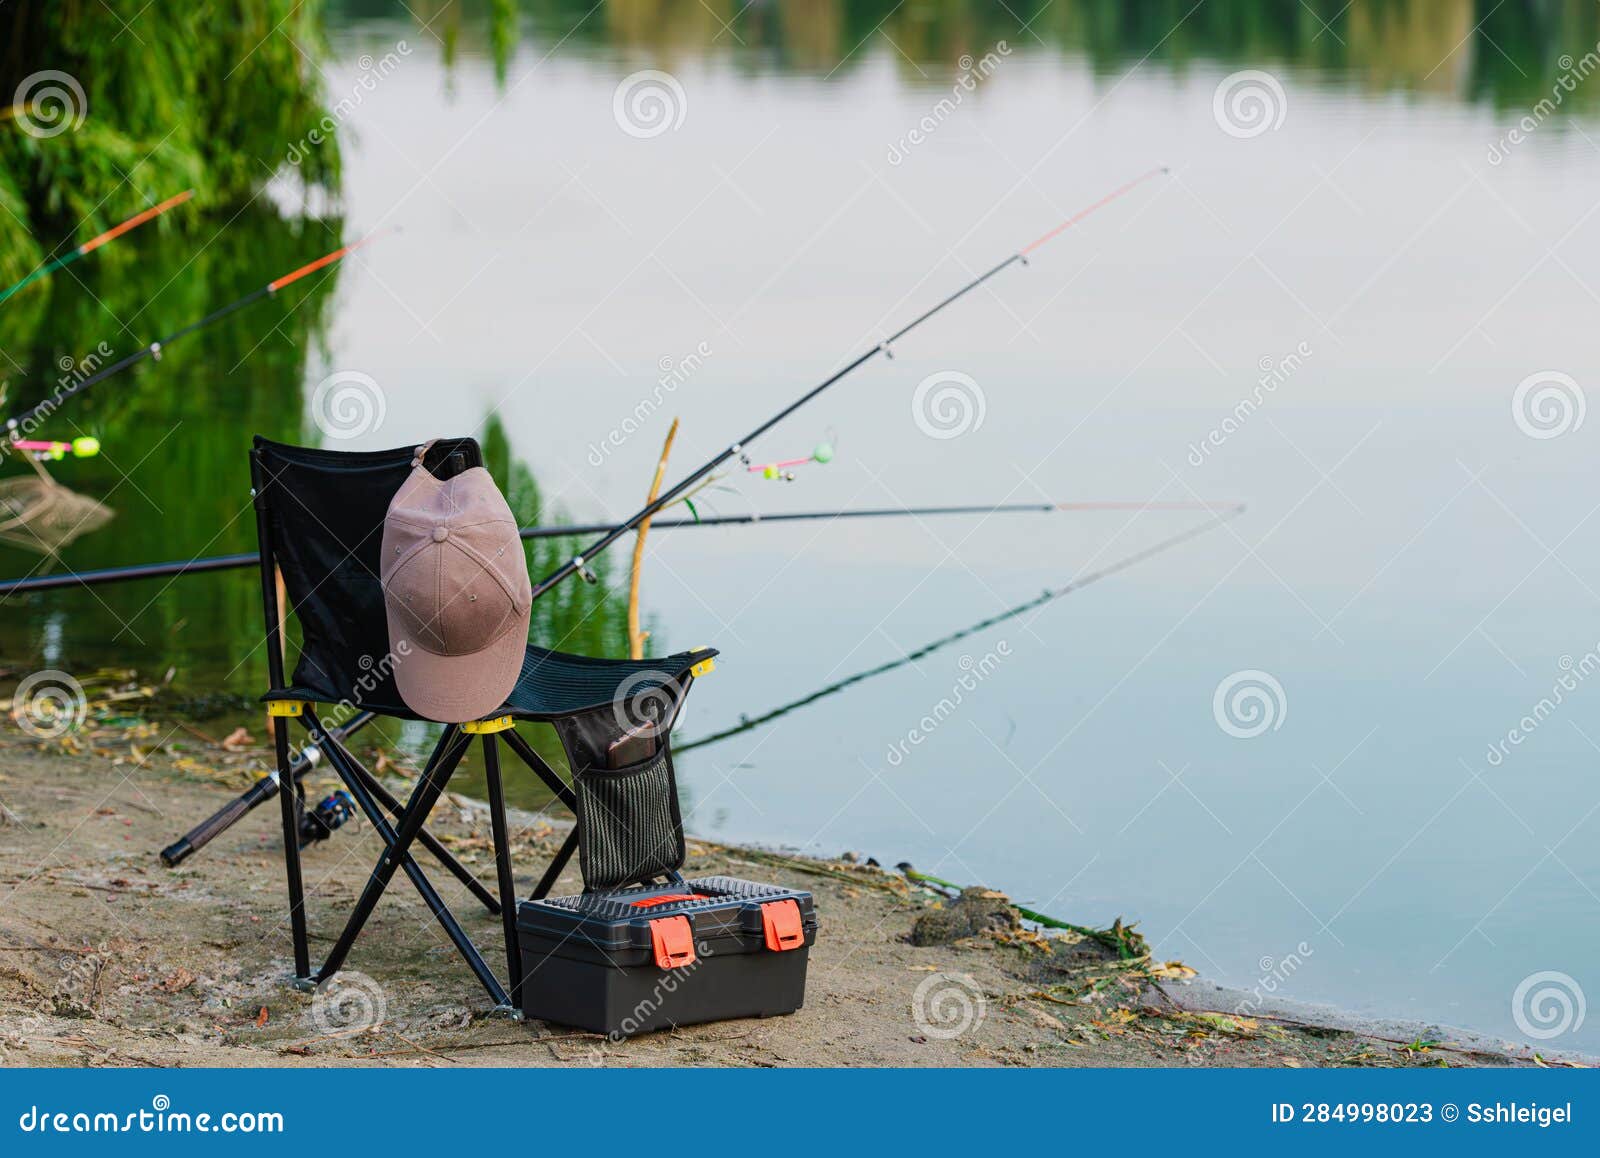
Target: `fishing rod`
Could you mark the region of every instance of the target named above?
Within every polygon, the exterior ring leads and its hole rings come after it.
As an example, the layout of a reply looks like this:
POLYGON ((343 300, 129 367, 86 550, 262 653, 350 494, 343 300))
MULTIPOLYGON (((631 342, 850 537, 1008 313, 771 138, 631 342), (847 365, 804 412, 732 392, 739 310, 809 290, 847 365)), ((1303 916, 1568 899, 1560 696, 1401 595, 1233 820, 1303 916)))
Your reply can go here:
POLYGON ((14 284, 0 291, 0 304, 37 280, 41 279, 192 198, 196 190, 189 189, 141 212, 112 227, 62 255, 47 261, 14 284))
MULTIPOLYGON (((1200 502, 1079 503, 1023 503, 971 506, 865 509, 836 512, 802 512, 765 516, 755 515, 723 516, 700 520, 675 520, 653 523, 653 527, 681 527, 852 518, 1104 509, 1173 510, 1221 509, 1226 505, 1200 502)), ((167 867, 175 867, 272 797, 278 792, 278 774, 273 770, 159 853, 167 867)), ((0 596, 41 586, 62 586, 61 580, 111 581, 121 569, 70 576, 49 576, 0 585, 0 596)), ((290 762, 291 779, 297 782, 317 766, 322 755, 315 740, 309 741, 290 762)), ((373 721, 374 713, 362 710, 344 724, 326 729, 329 740, 340 744, 373 721)), ((748 723, 752 728, 797 706, 831 694, 859 680, 889 669, 885 667, 847 680, 748 723)), ((602 526, 525 527, 520 533, 524 539, 596 533, 602 526)), ((1080 588, 1190 537, 1191 532, 1076 583, 1080 588)), ((256 565, 260 556, 252 554, 191 561, 192 564, 216 564, 197 569, 216 570, 224 567, 256 565)), ((997 617, 922 650, 890 666, 899 666, 965 634, 1000 621, 997 617)), ((743 726, 696 742, 688 747, 711 743, 749 728, 743 726)), ((1243 505, 1227 504, 1230 514, 1243 510, 1243 505)))
MULTIPOLYGON (((1158 167, 1122 185, 976 277, 855 358, 706 463, 623 522, 605 529, 586 551, 568 560, 532 589, 533 600, 575 573, 590 583, 598 580, 586 562, 619 540, 641 522, 684 498, 729 460, 738 456, 745 467, 751 465, 743 448, 878 354, 892 357, 891 345, 1013 264, 1026 264, 1028 255, 1094 213, 1166 170, 1158 167)), ((246 793, 161 854, 170 866, 193 852, 197 833, 207 841, 278 790, 275 775, 268 775, 246 793), (209 835, 201 832, 210 826, 209 835)), ((361 713, 341 729, 329 729, 329 739, 335 741, 371 720, 371 713, 361 713)), ((733 522, 780 521, 784 516, 748 516, 726 516, 733 522)), ((1026 504, 1036 510, 1055 510, 1055 504, 1026 504)), ((312 767, 303 750, 300 760, 306 772, 312 767)), ((653 526, 674 525, 674 521, 653 526)))
MULTIPOLYGON (((1211 521, 1176 535, 1024 603, 926 644, 905 656, 840 680, 734 727, 675 747, 679 753, 713 744, 761 726, 800 707, 838 693, 855 684, 912 663, 952 643, 993 626, 1129 568, 1199 536, 1245 511, 1244 504, 1232 504, 1211 521)), ((273 798, 279 789, 277 771, 262 776, 256 783, 159 853, 166 867, 176 867, 260 805, 273 798)), ((297 783, 320 763, 322 753, 312 739, 290 761, 290 775, 297 783)), ((344 724, 326 729, 329 741, 340 744, 373 721, 376 714, 362 710, 344 724)), ((1045 511, 1080 508, 1092 504, 1015 504, 1003 509, 1045 511)), ((1192 503, 1117 504, 1117 510, 1135 506, 1141 509, 1198 508, 1209 504, 1192 503)), ((907 512, 887 510, 854 512, 861 517, 907 512)), ((769 517, 763 521, 824 516, 804 514, 769 517)), ((997 509, 995 508, 944 508, 951 511, 997 509)), ((690 521, 653 525, 692 526, 690 521)), ((561 528, 568 533, 577 533, 581 528, 561 528)), ((740 515, 742 521, 757 521, 740 515)))
POLYGON ((1100 569, 1081 575, 1059 588, 1047 589, 1040 595, 927 643, 902 656, 848 676, 755 717, 742 719, 738 725, 673 747, 679 756, 693 749, 708 746, 755 729, 798 709, 834 695, 856 684, 914 663, 951 644, 1017 617, 1057 599, 1073 593, 1201 536, 1244 512, 1245 504, 1238 504, 1200 525, 1169 537, 1100 569))
POLYGON ((861 366, 881 354, 892 358, 892 345, 1013 264, 1027 264, 1028 255, 1099 210, 1121 198, 1145 182, 1169 171, 1163 166, 1148 171, 1118 187, 976 277, 861 354, 756 427, 742 439, 729 446, 622 523, 616 525, 532 588, 534 599, 575 573, 589 583, 597 580, 587 563, 640 523, 676 501, 729 460, 738 457, 745 466, 751 465, 744 448, 861 366))
MULTIPOLYGON (((160 851, 160 859, 169 868, 176 867, 260 805, 275 797, 279 789, 279 774, 274 770, 260 778, 240 795, 160 851)), ((320 763, 323 755, 316 741, 307 743, 291 760, 288 771, 296 784, 320 763)), ((375 713, 363 710, 341 725, 326 729, 329 742, 340 744, 375 720, 375 713)), ((376 787, 380 804, 398 814, 398 802, 393 800, 375 779, 363 781, 363 787, 371 791, 376 787)))
MULTIPOLYGON (((654 521, 652 529, 667 529, 813 521, 835 521, 900 517, 924 517, 1070 511, 1117 510, 1210 510, 1227 504, 1199 502, 1110 502, 1041 502, 887 508, 871 508, 768 514, 755 513, 654 521)), ((122 582, 246 568, 259 564, 259 553, 251 552, 20 578, 0 581, 0 600, 11 595, 76 586, 86 587, 122 582)), ((523 541, 608 533, 616 524, 592 523, 564 525, 534 525, 518 530, 523 541)))
POLYGON ((352 242, 259 287, 251 292, 160 339, 152 342, 124 358, 81 380, 64 387, 27 410, 5 420, 4 427, 14 441, 18 431, 26 429, 58 408, 63 402, 148 358, 160 360, 165 348, 180 339, 210 326, 240 309, 272 295, 299 280, 345 257, 384 235, 379 233, 352 242))

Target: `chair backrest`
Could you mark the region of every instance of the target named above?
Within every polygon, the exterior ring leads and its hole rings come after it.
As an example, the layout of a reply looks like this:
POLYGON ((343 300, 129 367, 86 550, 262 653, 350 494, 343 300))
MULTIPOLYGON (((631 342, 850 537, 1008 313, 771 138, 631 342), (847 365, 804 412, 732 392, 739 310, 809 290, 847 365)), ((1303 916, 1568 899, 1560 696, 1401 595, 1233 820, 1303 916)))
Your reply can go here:
MULTIPOLYGON (((277 443, 257 436, 250 458, 257 503, 266 513, 267 542, 263 543, 263 566, 277 565, 283 578, 289 608, 300 626, 301 644, 289 689, 297 697, 325 703, 346 703, 392 715, 412 716, 395 688, 379 569, 383 524, 391 500, 410 472, 415 447, 363 452, 329 451, 277 443)), ((446 478, 483 462, 480 449, 473 439, 440 439, 429 450, 425 464, 436 474, 446 478)))

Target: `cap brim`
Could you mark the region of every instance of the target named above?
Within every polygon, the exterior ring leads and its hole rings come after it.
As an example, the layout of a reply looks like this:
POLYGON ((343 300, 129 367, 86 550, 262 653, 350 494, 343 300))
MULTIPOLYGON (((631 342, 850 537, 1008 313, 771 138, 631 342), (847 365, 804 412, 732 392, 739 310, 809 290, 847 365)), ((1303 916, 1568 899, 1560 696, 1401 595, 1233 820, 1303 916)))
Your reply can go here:
POLYGON ((407 641, 403 628, 391 617, 388 624, 391 646, 394 650, 393 675, 397 688, 407 707, 422 717, 442 723, 463 723, 488 718, 504 706, 519 677, 525 656, 532 609, 515 620, 500 637, 484 649, 467 655, 443 656, 425 650, 413 640, 407 641), (401 642, 410 642, 402 655, 401 642))

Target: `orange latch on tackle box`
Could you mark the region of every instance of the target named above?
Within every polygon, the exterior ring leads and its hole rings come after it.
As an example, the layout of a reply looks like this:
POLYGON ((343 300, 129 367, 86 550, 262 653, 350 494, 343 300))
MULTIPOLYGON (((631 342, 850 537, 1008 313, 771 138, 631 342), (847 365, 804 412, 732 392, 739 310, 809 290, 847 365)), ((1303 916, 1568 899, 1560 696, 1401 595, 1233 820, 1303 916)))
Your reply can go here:
POLYGON ((774 951, 786 951, 802 947, 805 939, 800 910, 793 898, 762 904, 763 929, 767 949, 774 951))
POLYGON ((687 917, 679 915, 655 919, 650 922, 651 939, 656 965, 663 969, 680 968, 693 964, 696 959, 691 925, 687 917))

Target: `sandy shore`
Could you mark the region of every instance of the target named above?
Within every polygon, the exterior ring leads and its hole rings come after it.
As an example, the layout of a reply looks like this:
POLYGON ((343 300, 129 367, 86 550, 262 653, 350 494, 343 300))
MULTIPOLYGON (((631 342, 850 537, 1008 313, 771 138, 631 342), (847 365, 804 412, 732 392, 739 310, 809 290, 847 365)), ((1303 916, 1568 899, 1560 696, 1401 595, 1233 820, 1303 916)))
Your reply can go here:
MULTIPOLYGON (((1231 1013, 1240 997, 1140 955, 1140 939, 1039 932, 1019 921, 999 894, 975 889, 957 902, 880 868, 692 842, 688 873, 722 873, 807 887, 815 893, 822 929, 812 954, 806 1006, 794 1016, 696 1026, 617 1043, 559 1026, 489 1017, 485 996, 408 884, 397 880, 351 954, 352 986, 341 999, 292 992, 275 806, 257 811, 176 871, 162 867, 155 851, 231 797, 263 757, 251 749, 229 752, 190 731, 118 729, 41 743, 6 722, 0 742, 0 1057, 6 1065, 333 1065, 1460 1066, 1540 1064, 1531 1056, 1425 1025, 1359 1023, 1281 1006, 1247 1018, 1231 1013)), ((380 848, 376 834, 357 820, 305 853, 313 953, 325 952, 380 848)), ((433 828, 480 875, 492 882, 487 813, 474 801, 450 796, 435 813, 433 828)), ((561 817, 514 815, 517 880, 529 889, 565 830, 561 817)), ((498 922, 423 854, 422 864, 493 965, 501 965, 498 922)), ((574 868, 556 891, 580 890, 574 868)), ((404 795, 407 781, 391 770, 391 788, 404 795)))

